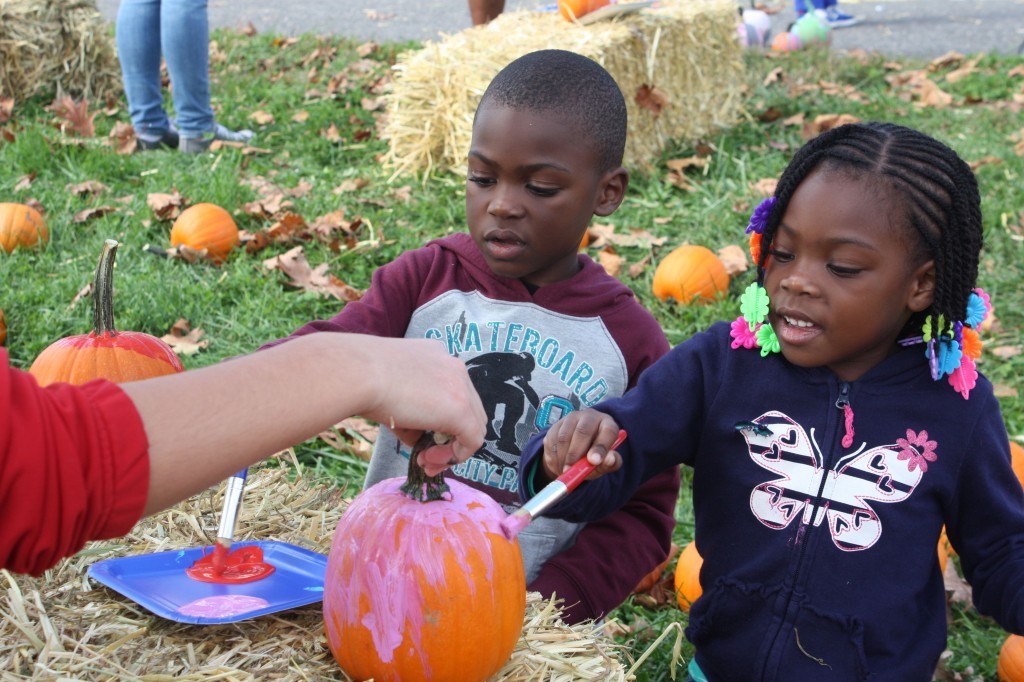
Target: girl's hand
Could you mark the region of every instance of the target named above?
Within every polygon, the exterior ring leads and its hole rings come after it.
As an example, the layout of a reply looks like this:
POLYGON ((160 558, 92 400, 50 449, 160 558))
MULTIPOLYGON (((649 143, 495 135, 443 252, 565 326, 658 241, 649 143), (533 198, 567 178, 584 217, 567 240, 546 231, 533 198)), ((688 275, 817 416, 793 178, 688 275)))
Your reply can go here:
POLYGON ((553 480, 563 473, 582 457, 586 457, 597 467, 587 478, 588 481, 619 469, 623 462, 618 452, 610 449, 619 433, 619 425, 608 415, 594 409, 586 409, 571 413, 554 424, 545 435, 543 461, 544 474, 549 480, 553 480))

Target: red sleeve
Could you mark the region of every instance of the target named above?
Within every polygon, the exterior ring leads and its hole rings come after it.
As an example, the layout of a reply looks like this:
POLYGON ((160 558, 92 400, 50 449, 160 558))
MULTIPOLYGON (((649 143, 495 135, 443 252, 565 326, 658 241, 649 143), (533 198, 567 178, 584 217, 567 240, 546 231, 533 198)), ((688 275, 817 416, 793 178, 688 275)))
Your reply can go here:
POLYGON ((141 419, 131 400, 116 384, 98 380, 82 386, 59 384, 41 388, 30 374, 10 367, 6 351, 0 348, 0 520, 0 568, 37 575, 81 549, 87 541, 115 537, 127 533, 142 515, 148 494, 149 478, 148 443, 141 419))

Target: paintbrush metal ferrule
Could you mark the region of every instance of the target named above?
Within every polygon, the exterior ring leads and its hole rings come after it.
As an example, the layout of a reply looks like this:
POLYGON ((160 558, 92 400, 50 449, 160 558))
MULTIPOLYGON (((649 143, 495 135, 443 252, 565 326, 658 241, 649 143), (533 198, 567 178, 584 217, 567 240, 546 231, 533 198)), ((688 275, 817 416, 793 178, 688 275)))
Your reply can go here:
POLYGON ((532 498, 520 507, 519 512, 524 512, 529 515, 531 519, 536 517, 544 513, 549 508, 565 497, 569 491, 568 487, 560 480, 556 480, 546 486, 532 498))
POLYGON ((217 533, 217 541, 226 547, 230 547, 233 539, 241 504, 241 500, 245 485, 247 469, 234 475, 227 480, 224 503, 217 533))

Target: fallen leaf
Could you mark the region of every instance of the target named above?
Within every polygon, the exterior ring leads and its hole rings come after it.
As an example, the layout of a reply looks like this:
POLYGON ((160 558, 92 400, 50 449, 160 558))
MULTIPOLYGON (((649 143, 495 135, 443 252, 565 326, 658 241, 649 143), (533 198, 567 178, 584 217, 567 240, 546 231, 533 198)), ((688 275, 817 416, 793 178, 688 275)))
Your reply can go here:
POLYGON ((310 237, 307 223, 301 215, 293 212, 287 212, 275 223, 265 230, 269 239, 273 242, 282 243, 286 243, 304 239, 308 240, 310 237))
POLYGON ((689 168, 698 168, 703 169, 708 167, 709 163, 709 159, 705 157, 695 156, 666 160, 666 164, 670 169, 681 173, 689 168))
POLYGON ((379 50, 379 44, 370 40, 357 46, 356 50, 360 57, 365 58, 375 53, 379 50))
POLYGON ((1009 385, 998 383, 993 383, 993 392, 996 397, 1007 398, 1015 398, 1019 395, 1017 389, 1009 385))
POLYGON ((778 178, 763 178, 751 184, 750 189, 757 194, 765 197, 772 196, 774 193, 778 182, 778 178))
POLYGON ((634 99, 638 105, 652 112, 656 118, 667 104, 669 100, 666 95, 655 86, 650 86, 646 84, 642 84, 637 89, 634 99))
POLYGON ((959 68, 946 74, 945 79, 948 83, 955 83, 972 74, 978 72, 977 66, 980 61, 980 57, 975 58, 970 60, 965 64, 959 68))
POLYGON ((71 193, 79 196, 88 195, 96 195, 104 192, 109 191, 109 187, 99 181, 93 180, 90 180, 79 183, 66 185, 65 190, 71 193))
POLYGON ((16 192, 24 191, 30 188, 36 177, 36 172, 31 172, 31 173, 21 176, 16 182, 13 189, 16 192))
POLYGON ((132 154, 138 149, 138 141, 131 123, 119 122, 115 124, 108 136, 108 140, 118 154, 127 155, 132 154))
POLYGON ((274 116, 268 112, 260 110, 256 110, 247 117, 259 125, 266 125, 273 124, 275 121, 274 116))
POLYGON ((822 114, 815 117, 813 121, 804 123, 801 133, 802 139, 809 140, 826 131, 845 124, 861 122, 861 119, 855 116, 847 114, 822 114))
POLYGON ((1024 63, 1009 70, 1007 74, 1009 77, 1013 77, 1020 76, 1024 77, 1024 63))
POLYGON ((598 261, 609 275, 613 277, 618 277, 621 270, 624 259, 617 254, 609 245, 597 253, 598 261))
POLYGON ((948 601, 951 603, 960 603, 968 605, 972 605, 971 587, 958 573, 955 562, 951 560, 947 560, 943 578, 948 601))
POLYGON ((968 164, 972 170, 976 171, 980 167, 991 164, 1001 164, 1003 160, 998 157, 990 155, 976 161, 971 162, 968 164))
POLYGON ((163 221, 168 221, 176 219, 180 214, 183 208, 185 201, 178 191, 174 190, 172 194, 162 193, 152 193, 147 195, 146 203, 153 212, 157 219, 163 221))
POLYGON ((363 293, 327 272, 328 264, 324 263, 312 269, 308 263, 302 246, 298 246, 283 254, 266 260, 262 264, 268 269, 278 269, 290 278, 286 285, 321 295, 332 296, 344 302, 358 300, 363 293))
POLYGON ((93 290, 93 283, 89 282, 75 294, 68 306, 68 310, 73 309, 81 299, 91 295, 93 290))
POLYGON ((320 135, 331 142, 340 142, 342 138, 336 124, 332 123, 327 129, 321 129, 320 135))
POLYGON ((929 69, 933 71, 958 65, 963 61, 964 55, 951 50, 929 62, 929 69))
POLYGON ((642 258, 639 262, 629 265, 628 272, 629 277, 635 279, 641 276, 646 269, 650 264, 653 256, 649 253, 642 258))
POLYGON ((191 329, 189 322, 184 319, 180 319, 172 325, 169 333, 160 338, 170 346, 177 355, 193 355, 208 347, 209 341, 201 338, 205 332, 200 328, 191 329))
POLYGON ((303 123, 308 120, 310 115, 308 111, 304 110, 300 110, 300 111, 293 115, 291 118, 292 121, 298 123, 303 123))
POLYGON ((920 83, 912 92, 918 99, 917 104, 922 107, 943 108, 949 106, 953 100, 952 96, 945 92, 936 84, 932 80, 925 78, 920 83))
POLYGON ((362 178, 346 179, 331 191, 335 194, 341 194, 361 190, 370 184, 370 181, 362 178))
POLYGON ((802 127, 805 122, 805 115, 802 111, 798 113, 793 115, 782 120, 782 126, 795 126, 802 127))
POLYGON ((775 67, 768 73, 763 81, 763 86, 768 86, 777 83, 783 83, 786 79, 785 73, 782 67, 775 67))
POLYGON ((62 125, 62 130, 69 128, 79 136, 89 138, 94 137, 95 131, 93 120, 98 112, 88 113, 88 100, 84 99, 76 103, 70 96, 64 96, 53 103, 47 108, 67 123, 62 125))
POLYGON ((1020 346, 1008 345, 1001 345, 990 349, 986 348, 985 350, 997 357, 1004 360, 1010 359, 1021 354, 1022 350, 1020 346))
POLYGON ((6 123, 11 120, 15 101, 13 97, 7 96, 0 96, 0 124, 6 123))
POLYGON ((240 244, 245 250, 246 254, 253 254, 258 252, 267 247, 271 243, 265 232, 261 231, 255 232, 251 232, 247 230, 240 230, 239 238, 240 244))
POLYGON ((107 205, 95 207, 85 209, 75 214, 72 219, 72 223, 83 223, 118 211, 118 207, 107 205))
POLYGON ((729 276, 733 277, 748 270, 748 262, 747 251, 738 245, 733 244, 725 246, 717 251, 717 255, 722 262, 729 276))

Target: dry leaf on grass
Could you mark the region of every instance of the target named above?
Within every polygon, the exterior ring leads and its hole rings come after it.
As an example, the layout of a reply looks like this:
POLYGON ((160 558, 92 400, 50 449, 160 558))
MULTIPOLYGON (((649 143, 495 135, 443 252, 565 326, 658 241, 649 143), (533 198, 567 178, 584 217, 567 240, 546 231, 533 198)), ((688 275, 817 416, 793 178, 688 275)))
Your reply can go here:
POLYGON ((727 245, 717 251, 717 255, 722 262, 729 276, 733 277, 744 272, 748 269, 748 262, 747 251, 743 248, 737 245, 727 245))
POLYGON ((146 203, 153 212, 157 219, 163 221, 168 221, 176 219, 180 214, 183 209, 185 201, 178 191, 175 190, 171 193, 151 193, 147 196, 146 203))
POLYGON ((64 189, 72 194, 80 196, 91 194, 96 195, 104 192, 109 191, 109 187, 101 182, 94 180, 90 180, 75 184, 67 184, 64 189))
POLYGON ((350 286, 338 278, 327 272, 329 266, 326 262, 320 265, 315 269, 311 268, 307 260, 302 246, 298 246, 285 253, 266 260, 263 264, 267 269, 279 269, 291 279, 285 283, 289 286, 320 295, 331 296, 345 302, 358 300, 362 296, 362 292, 350 286))
POLYGON ((88 113, 89 102, 85 99, 77 102, 67 95, 55 101, 47 108, 65 122, 60 126, 65 133, 69 129, 80 137, 90 138, 95 136, 95 131, 93 120, 98 112, 88 113))
POLYGON ((103 205, 97 207, 87 208, 75 214, 72 219, 72 223, 78 224, 87 222, 94 219, 102 217, 108 214, 116 212, 119 210, 116 206, 103 205))
POLYGON ((160 339, 168 344, 177 355, 193 355, 208 347, 209 341, 201 338, 205 332, 200 328, 191 329, 189 322, 182 318, 175 322, 167 334, 160 339))
POLYGON ((617 278, 621 270, 624 259, 620 256, 610 247, 606 247, 598 252, 598 261, 609 275, 617 278))
POLYGON ((774 195, 775 190, 778 182, 778 178, 763 178, 751 184, 750 188, 755 194, 766 197, 774 195))

